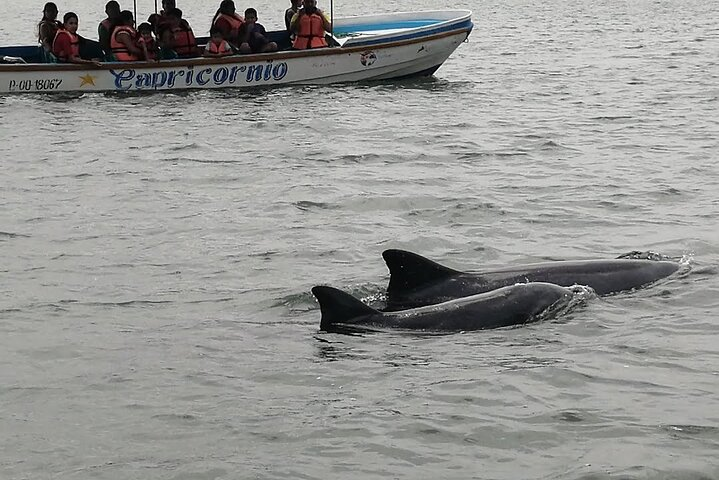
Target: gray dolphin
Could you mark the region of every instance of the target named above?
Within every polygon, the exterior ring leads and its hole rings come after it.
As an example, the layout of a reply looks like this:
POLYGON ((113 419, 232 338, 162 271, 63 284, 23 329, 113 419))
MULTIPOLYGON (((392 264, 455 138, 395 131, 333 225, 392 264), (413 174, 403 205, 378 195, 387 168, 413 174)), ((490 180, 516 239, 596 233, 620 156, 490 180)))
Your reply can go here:
POLYGON ((574 261, 560 261, 514 266, 497 270, 469 273, 451 269, 412 252, 390 249, 382 253, 390 272, 390 279, 387 291, 387 310, 391 311, 430 305, 466 296, 478 294, 521 282, 547 282, 562 286, 581 285, 590 286, 599 296, 639 288, 670 275, 679 269, 679 263, 666 261, 621 259, 574 261))
POLYGON ((505 287, 485 293, 465 297, 434 305, 397 312, 381 312, 370 307, 346 292, 327 286, 316 286, 312 290, 320 305, 321 311, 320 329, 326 331, 340 330, 344 327, 369 327, 448 331, 463 331, 496 328, 524 324, 537 319, 539 315, 555 305, 569 304, 574 295, 574 290, 547 283, 524 283, 505 287))

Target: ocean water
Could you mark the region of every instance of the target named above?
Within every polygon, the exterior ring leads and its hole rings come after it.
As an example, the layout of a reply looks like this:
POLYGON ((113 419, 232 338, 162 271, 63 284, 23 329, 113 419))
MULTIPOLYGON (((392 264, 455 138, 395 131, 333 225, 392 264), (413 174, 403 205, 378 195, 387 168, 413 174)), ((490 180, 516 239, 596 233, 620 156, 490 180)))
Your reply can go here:
MULTIPOLYGON (((0 96, 0 478, 5 479, 551 479, 719 479, 719 166, 719 3, 706 1, 565 1, 454 2, 440 7, 473 9, 475 30, 433 78, 375 84, 143 95, 0 96), (683 262, 682 272, 643 290, 590 300, 564 316, 517 328, 439 335, 399 332, 354 336, 319 333, 319 309, 309 290, 318 283, 342 288, 372 303, 381 303, 389 275, 380 254, 386 248, 410 249, 456 269, 470 270, 558 259, 611 258, 632 251, 653 251, 683 262)), ((0 44, 30 44, 43 2, 4 2, 7 21, 0 26, 0 44)), ((368 2, 334 6, 337 15, 438 8, 432 2, 368 2)), ((78 12, 81 32, 90 38, 103 15, 100 3, 80 0, 58 6, 78 12)), ((199 34, 208 27, 215 1, 179 5, 199 34)), ((260 20, 270 29, 281 25, 283 5, 259 1, 260 20)))

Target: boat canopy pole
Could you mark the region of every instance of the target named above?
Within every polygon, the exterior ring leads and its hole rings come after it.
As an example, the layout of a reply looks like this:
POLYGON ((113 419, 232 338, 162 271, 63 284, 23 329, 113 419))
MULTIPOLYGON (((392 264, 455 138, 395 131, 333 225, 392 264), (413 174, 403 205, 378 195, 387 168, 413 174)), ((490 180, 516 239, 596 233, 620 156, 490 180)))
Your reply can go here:
POLYGON ((333 0, 330 0, 330 14, 331 18, 330 20, 331 28, 331 32, 334 37, 334 13, 333 0))
POLYGON ((155 0, 155 12, 157 15, 158 11, 158 4, 157 0, 155 0))
POLYGON ((136 28, 138 24, 137 19, 137 0, 133 0, 133 17, 135 24, 135 28, 136 28))

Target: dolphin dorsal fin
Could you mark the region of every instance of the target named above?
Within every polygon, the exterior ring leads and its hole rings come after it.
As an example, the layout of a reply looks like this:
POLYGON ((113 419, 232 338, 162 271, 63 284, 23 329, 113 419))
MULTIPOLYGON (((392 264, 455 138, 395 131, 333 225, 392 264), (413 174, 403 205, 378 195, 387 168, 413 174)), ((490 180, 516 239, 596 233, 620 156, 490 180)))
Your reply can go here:
POLYGON ((425 285, 441 280, 461 274, 462 272, 446 267, 419 255, 408 251, 394 249, 390 249, 383 252, 383 257, 390 271, 390 279, 388 289, 388 294, 400 293, 417 289, 425 285))
POLYGON ((362 316, 380 314, 380 312, 370 307, 351 295, 345 292, 329 286, 316 286, 312 288, 313 295, 317 298, 321 311, 321 320, 320 329, 326 331, 332 325, 338 323, 348 324, 353 323, 352 319, 362 316))

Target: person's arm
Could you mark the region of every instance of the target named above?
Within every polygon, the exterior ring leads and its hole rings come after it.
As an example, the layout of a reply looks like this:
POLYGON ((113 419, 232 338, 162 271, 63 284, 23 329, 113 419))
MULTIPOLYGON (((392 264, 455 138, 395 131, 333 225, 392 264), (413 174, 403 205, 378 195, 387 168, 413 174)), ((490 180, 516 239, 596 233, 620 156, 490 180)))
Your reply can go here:
POLYGON ((258 38, 263 40, 267 40, 267 36, 266 31, 263 25, 256 23, 253 28, 252 35, 254 38, 258 38))
POLYGON ((100 62, 96 60, 89 60, 83 59, 79 56, 75 56, 71 54, 68 58, 68 62, 70 63, 81 64, 85 64, 97 66, 101 66, 101 62, 100 62))
POLYGON ((298 12, 294 14, 290 22, 290 30, 295 33, 297 32, 300 15, 300 14, 299 10, 298 12))
POLYGON ((245 43, 249 43, 250 38, 254 29, 254 24, 245 22, 240 28, 238 38, 239 36, 239 41, 240 45, 245 43))
POLYGON ((291 31, 291 27, 290 27, 292 19, 294 15, 294 11, 291 8, 285 11, 285 24, 287 32, 291 31))
POLYGON ((140 58, 143 54, 143 51, 140 49, 133 43, 129 33, 125 32, 120 32, 116 40, 123 45, 130 53, 140 58))
POLYGON ((100 23, 97 30, 98 36, 98 41, 103 49, 104 49, 105 45, 103 41, 103 40, 105 29, 102 23, 100 23))
POLYGON ((48 23, 44 23, 40 29, 40 36, 42 45, 46 52, 52 52, 52 44, 55 38, 50 38, 52 31, 48 23))
POLYGON ((332 31, 332 25, 329 18, 328 17, 324 12, 318 9, 317 10, 316 14, 320 15, 323 20, 323 27, 325 31, 331 33, 332 31))
POLYGON ((194 34, 188 23, 188 30, 190 37, 192 45, 192 53, 193 55, 197 55, 199 56, 201 52, 200 51, 199 47, 197 45, 196 36, 195 38, 194 34))
POLYGON ((149 53, 147 48, 147 44, 145 41, 141 41, 140 43, 142 52, 142 57, 145 61, 149 61, 149 53))

